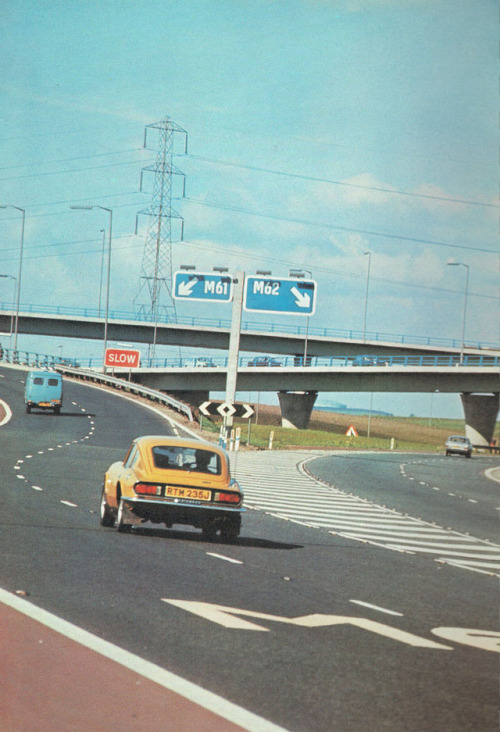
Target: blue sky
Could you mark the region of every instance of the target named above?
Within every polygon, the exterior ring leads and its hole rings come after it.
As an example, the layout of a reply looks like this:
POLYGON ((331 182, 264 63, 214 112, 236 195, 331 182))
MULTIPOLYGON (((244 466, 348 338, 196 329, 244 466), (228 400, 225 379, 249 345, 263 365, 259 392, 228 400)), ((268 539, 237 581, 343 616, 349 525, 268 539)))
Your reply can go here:
MULTIPOLYGON (((113 262, 110 308, 132 310, 139 286, 146 220, 135 235, 136 214, 150 205, 151 179, 139 190, 141 169, 155 161, 154 135, 147 151, 142 148, 145 126, 168 117, 189 133, 188 156, 177 145, 175 163, 186 175, 186 197, 173 203, 184 219, 184 241, 172 244, 172 268, 193 263, 201 270, 217 265, 252 273, 261 268, 286 277, 290 268, 307 268, 318 283, 318 305, 309 327, 362 330, 369 250, 371 259, 367 325, 368 331, 461 339, 465 268, 446 266, 450 259, 470 265, 466 340, 499 343, 498 151, 498 6, 491 0, 183 0, 4 0, 0 8, 2 31, 0 97, 0 203, 26 208, 26 230, 21 302, 30 304, 98 307, 102 233, 109 223, 105 211, 71 212, 70 205, 99 205, 113 209, 113 262)), ((0 211, 0 274, 17 275, 20 219, 11 209, 0 211)), ((401 413, 418 412, 422 397, 376 395, 374 408, 401 413)), ((230 318, 227 306, 177 303, 177 314, 230 318)), ((460 398, 435 395, 433 411, 461 415, 460 398)), ((331 394, 322 399, 363 406, 369 397, 331 394)), ((11 301, 12 281, 0 278, 0 301, 11 301)), ((100 355, 99 346, 74 343, 76 354, 100 355)), ((40 347, 26 336, 19 341, 22 348, 40 347)), ((279 316, 277 323, 296 324, 293 316, 279 316)), ((177 179, 173 195, 181 194, 177 179)))

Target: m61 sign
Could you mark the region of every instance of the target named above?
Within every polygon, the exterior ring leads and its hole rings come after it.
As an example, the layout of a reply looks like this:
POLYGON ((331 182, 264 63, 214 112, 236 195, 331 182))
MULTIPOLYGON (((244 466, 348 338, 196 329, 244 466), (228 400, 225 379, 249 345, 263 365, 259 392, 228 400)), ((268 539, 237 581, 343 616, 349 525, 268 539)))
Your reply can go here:
POLYGON ((114 367, 137 368, 140 364, 140 350, 126 349, 107 348, 105 354, 105 367, 114 367))

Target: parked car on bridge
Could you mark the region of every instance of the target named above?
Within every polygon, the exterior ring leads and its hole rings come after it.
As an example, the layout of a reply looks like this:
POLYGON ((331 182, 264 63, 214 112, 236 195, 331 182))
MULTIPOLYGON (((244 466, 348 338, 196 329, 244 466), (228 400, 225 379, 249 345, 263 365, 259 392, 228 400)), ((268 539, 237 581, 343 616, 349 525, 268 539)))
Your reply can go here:
POLYGON ((129 531, 132 526, 148 521, 165 524, 169 528, 176 524, 190 525, 201 529, 204 539, 214 540, 218 532, 224 541, 234 541, 240 533, 243 495, 237 482, 231 478, 227 452, 211 443, 197 440, 166 436, 143 436, 135 439, 129 448, 123 461, 113 463, 105 473, 100 506, 100 524, 107 527, 115 526, 119 532, 129 531))
POLYGON ((248 366, 253 367, 277 367, 282 366, 282 362, 277 359, 271 357, 265 356, 258 356, 248 361, 248 366))
POLYGON ((194 362, 194 366, 197 368, 201 368, 214 367, 215 365, 212 359, 205 357, 197 357, 194 362))
POLYGON ((375 366, 388 365, 389 359, 387 356, 367 355, 357 355, 352 360, 352 366, 375 366))
POLYGON ((452 435, 447 440, 445 444, 446 456, 454 454, 463 455, 467 458, 471 457, 473 449, 473 445, 467 437, 459 435, 452 435))

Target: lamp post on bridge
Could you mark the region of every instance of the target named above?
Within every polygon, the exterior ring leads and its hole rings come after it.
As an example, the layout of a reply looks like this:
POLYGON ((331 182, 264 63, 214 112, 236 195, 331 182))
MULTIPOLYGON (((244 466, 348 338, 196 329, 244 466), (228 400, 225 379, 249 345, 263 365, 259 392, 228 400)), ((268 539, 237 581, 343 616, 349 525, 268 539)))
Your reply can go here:
POLYGON ((99 205, 90 205, 86 206, 80 205, 71 205, 70 208, 74 210, 87 210, 100 209, 109 213, 109 228, 108 251, 107 274, 106 299, 104 337, 103 360, 103 371, 105 374, 106 368, 105 364, 107 345, 107 335, 108 331, 109 309, 110 281, 112 241, 112 220, 113 210, 99 205))
POLYGON ((462 330, 461 345, 460 358, 460 362, 463 362, 465 346, 465 334, 467 311, 468 297, 469 275, 470 266, 468 264, 461 262, 457 262, 453 260, 448 260, 447 265, 452 266, 463 266, 466 270, 465 284, 464 293, 464 302, 463 311, 462 330))
POLYGON ((18 325, 19 317, 20 293, 22 269, 25 225, 25 210, 19 207, 9 204, 0 205, 0 209, 12 208, 22 213, 21 238, 19 261, 19 268, 17 282, 16 309, 14 331, 14 351, 18 350, 17 349, 18 325))
POLYGON ((363 256, 368 256, 368 261, 366 282, 365 299, 364 311, 363 328, 363 343, 366 339, 367 312, 368 306, 368 300, 370 279, 371 257, 372 256, 370 251, 365 251, 363 256))

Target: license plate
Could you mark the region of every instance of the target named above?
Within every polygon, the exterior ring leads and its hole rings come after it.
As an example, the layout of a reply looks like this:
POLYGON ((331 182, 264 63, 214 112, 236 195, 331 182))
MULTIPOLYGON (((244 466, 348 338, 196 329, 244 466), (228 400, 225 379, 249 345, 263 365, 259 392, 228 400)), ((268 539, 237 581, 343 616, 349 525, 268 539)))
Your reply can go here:
POLYGON ((39 405, 41 407, 48 407, 52 405, 48 402, 40 402, 39 405))
POLYGON ((165 497, 171 497, 185 499, 206 501, 210 501, 211 497, 211 492, 207 490, 192 488, 173 487, 167 486, 165 490, 165 497))

